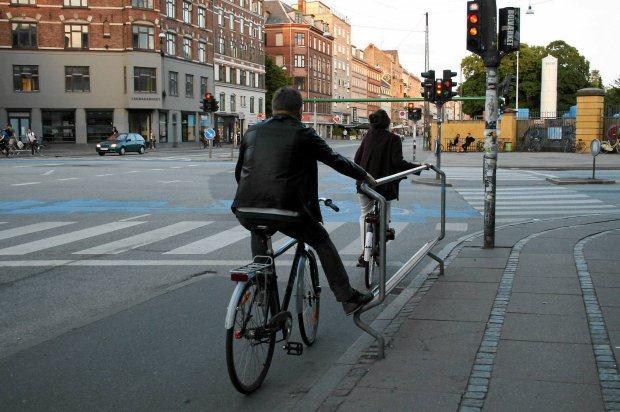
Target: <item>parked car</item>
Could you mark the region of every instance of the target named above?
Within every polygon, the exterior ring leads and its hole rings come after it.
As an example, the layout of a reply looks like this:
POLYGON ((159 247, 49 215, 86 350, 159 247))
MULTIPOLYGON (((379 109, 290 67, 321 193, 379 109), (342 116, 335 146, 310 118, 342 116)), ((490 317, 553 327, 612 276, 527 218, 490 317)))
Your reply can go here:
POLYGON ((103 156, 107 153, 118 153, 119 155, 123 155, 128 152, 136 152, 140 154, 144 154, 146 149, 146 143, 144 138, 140 134, 134 133, 120 133, 115 139, 102 141, 96 145, 96 150, 99 155, 103 156))

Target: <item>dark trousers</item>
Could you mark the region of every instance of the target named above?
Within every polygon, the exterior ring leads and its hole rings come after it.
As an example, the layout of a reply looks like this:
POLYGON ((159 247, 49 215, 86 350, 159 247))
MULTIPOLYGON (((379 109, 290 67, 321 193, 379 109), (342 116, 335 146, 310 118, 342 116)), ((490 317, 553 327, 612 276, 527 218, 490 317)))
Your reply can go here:
POLYGON ((337 250, 324 227, 319 223, 306 218, 299 222, 287 222, 258 219, 237 218, 244 227, 252 232, 252 238, 251 242, 253 256, 265 254, 267 247, 266 238, 255 230, 257 226, 268 226, 270 235, 278 231, 307 244, 315 250, 323 268, 331 290, 339 302, 343 302, 351 298, 353 290, 349 283, 349 279, 344 266, 337 250))

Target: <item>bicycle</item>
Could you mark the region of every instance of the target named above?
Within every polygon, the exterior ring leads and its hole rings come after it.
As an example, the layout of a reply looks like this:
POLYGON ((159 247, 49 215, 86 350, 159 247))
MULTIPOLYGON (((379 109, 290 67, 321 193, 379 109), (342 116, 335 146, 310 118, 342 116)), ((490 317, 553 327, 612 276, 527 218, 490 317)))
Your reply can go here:
POLYGON ((366 288, 369 289, 372 287, 374 275, 379 265, 379 236, 375 236, 375 234, 379 234, 379 212, 377 202, 374 202, 373 211, 365 216, 365 227, 363 259, 365 263, 364 270, 364 279, 366 288))
MULTIPOLYGON (((243 394, 250 394, 259 388, 265 378, 271 363, 276 342, 286 342, 283 347, 289 355, 303 355, 303 343, 289 341, 292 331, 293 321, 292 314, 288 309, 296 282, 296 309, 301 338, 307 347, 312 346, 316 340, 319 317, 321 287, 319 283, 319 272, 314 252, 303 243, 295 239, 291 239, 274 252, 272 248, 270 229, 266 226, 259 226, 258 233, 265 238, 267 246, 267 255, 256 255, 251 263, 230 271, 231 280, 238 282, 230 300, 226 317, 226 358, 229 377, 234 387, 243 394), (280 302, 277 281, 275 259, 296 245, 296 250, 282 303, 280 302), (282 332, 282 339, 275 341, 277 332, 282 332)), ((339 208, 329 199, 321 198, 320 201, 337 212, 339 208)))

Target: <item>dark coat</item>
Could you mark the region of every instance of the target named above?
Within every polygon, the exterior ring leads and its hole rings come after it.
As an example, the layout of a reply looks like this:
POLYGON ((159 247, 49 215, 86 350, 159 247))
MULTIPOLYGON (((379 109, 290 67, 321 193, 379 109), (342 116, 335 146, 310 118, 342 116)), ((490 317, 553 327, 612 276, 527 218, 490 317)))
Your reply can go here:
POLYGON ((287 115, 277 115, 269 120, 250 127, 246 132, 240 148, 235 174, 238 186, 232 206, 233 213, 239 207, 277 208, 299 212, 317 221, 322 221, 318 198, 318 160, 341 173, 359 181, 365 178, 366 171, 348 159, 334 152, 322 138, 316 134, 314 129, 305 127, 298 119, 287 115))
MULTIPOLYGON (((371 128, 362 141, 360 146, 355 154, 354 161, 363 168, 376 179, 377 179, 419 166, 418 164, 411 163, 403 159, 402 150, 402 142, 400 137, 383 128, 371 128)), ((378 186, 374 189, 389 201, 399 198, 399 180, 382 185, 378 186)))

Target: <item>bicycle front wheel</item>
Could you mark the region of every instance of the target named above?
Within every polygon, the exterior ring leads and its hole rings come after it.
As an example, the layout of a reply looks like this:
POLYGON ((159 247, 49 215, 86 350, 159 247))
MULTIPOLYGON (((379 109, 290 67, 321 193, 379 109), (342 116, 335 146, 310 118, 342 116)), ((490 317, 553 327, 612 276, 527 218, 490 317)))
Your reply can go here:
POLYGON ((272 301, 273 297, 268 288, 256 278, 248 281, 238 299, 232 328, 227 329, 226 340, 226 357, 229 376, 232 383, 239 392, 246 394, 250 394, 260 387, 268 371, 273 355, 275 344, 276 332, 270 332, 265 329, 268 320, 273 313, 272 301))
POLYGON ((308 346, 312 346, 316 339, 319 321, 320 299, 320 290, 318 270, 315 256, 311 251, 305 250, 299 260, 297 270, 297 289, 296 302, 300 332, 303 342, 308 346))

